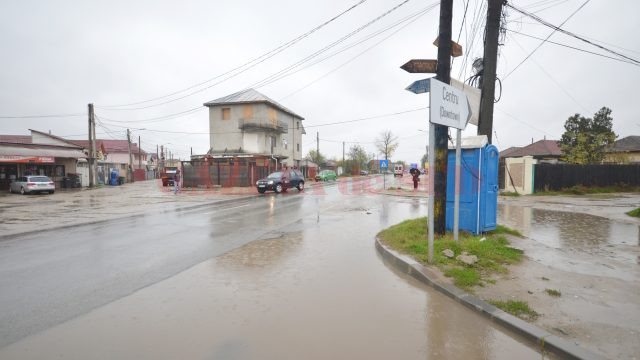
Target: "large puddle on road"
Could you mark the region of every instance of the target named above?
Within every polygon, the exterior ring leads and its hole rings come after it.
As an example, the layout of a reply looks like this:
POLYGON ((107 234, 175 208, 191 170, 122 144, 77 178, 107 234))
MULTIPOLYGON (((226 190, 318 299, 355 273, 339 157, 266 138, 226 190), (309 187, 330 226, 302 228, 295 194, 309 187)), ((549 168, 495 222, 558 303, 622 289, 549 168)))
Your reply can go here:
POLYGON ((528 256, 544 264, 575 272, 586 274, 610 276, 633 281, 637 280, 640 274, 640 226, 582 213, 544 210, 527 207, 499 204, 499 223, 507 225, 521 230, 525 236, 535 241, 529 243, 526 249, 528 256))
POLYGON ((377 196, 354 196, 347 201, 312 206, 318 199, 306 198, 301 208, 308 213, 303 219, 285 227, 264 234, 261 239, 199 264, 175 276, 65 323, 0 350, 1 359, 33 359, 62 357, 69 359, 404 359, 544 359, 535 347, 456 302, 387 266, 377 254, 372 239, 380 229, 410 217, 422 216, 426 211, 425 200, 377 196))

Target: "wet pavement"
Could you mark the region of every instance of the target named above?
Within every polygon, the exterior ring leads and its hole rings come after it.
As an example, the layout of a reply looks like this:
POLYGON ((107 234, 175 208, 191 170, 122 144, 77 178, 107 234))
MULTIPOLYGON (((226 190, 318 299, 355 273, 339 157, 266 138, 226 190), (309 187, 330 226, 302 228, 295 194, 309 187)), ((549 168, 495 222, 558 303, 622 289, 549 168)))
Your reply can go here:
POLYGON ((351 194, 363 190, 335 186, 299 194, 262 196, 195 210, 173 211, 62 230, 54 230, 0 242, 0 346, 0 359, 33 359, 61 357, 75 359, 152 358, 157 359, 191 358, 195 359, 300 358, 440 359, 455 358, 492 359, 541 359, 535 344, 531 344, 448 298, 387 266, 375 251, 373 239, 378 231, 402 220, 426 214, 426 199, 351 194))
POLYGON ((625 212, 630 198, 635 199, 635 194, 607 197, 555 197, 555 210, 550 210, 551 199, 531 207, 530 199, 511 199, 499 204, 499 223, 519 229, 526 238, 512 238, 512 244, 524 250, 527 258, 521 263, 511 267, 509 274, 497 277, 497 283, 477 290, 482 298, 518 299, 527 301, 534 310, 542 314, 535 323, 555 334, 574 341, 581 346, 604 355, 608 358, 640 359, 640 283, 640 221, 618 215, 625 212), (561 291, 561 297, 551 297, 546 292, 546 288, 561 291), (598 208, 608 206, 619 212, 598 208), (592 214, 605 215, 609 217, 597 216, 592 214))

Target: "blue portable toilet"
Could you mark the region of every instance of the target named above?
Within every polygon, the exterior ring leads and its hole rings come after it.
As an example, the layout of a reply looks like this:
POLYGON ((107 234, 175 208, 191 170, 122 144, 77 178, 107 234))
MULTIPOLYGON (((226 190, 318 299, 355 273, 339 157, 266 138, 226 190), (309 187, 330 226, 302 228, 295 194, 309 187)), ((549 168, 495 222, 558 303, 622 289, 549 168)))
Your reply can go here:
MULTIPOLYGON (((494 145, 488 144, 486 135, 467 137, 462 139, 460 169, 460 188, 459 229, 473 233, 478 234, 496 229, 497 221, 498 175, 498 169, 499 151, 494 145)), ((453 230, 454 216, 455 172, 455 147, 449 147, 448 154, 447 189, 446 200, 446 230, 453 230)))
POLYGON ((118 185, 118 178, 119 174, 118 170, 114 169, 113 168, 110 172, 109 183, 111 185, 118 185))

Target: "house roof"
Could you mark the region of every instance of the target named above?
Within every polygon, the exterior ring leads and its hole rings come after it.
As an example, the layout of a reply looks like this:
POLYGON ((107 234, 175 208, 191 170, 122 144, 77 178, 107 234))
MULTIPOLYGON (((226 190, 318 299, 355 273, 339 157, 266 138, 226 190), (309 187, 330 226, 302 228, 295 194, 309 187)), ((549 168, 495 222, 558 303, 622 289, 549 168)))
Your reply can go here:
POLYGON ((36 133, 39 134, 55 139, 59 141, 67 144, 71 146, 78 146, 78 145, 71 141, 58 136, 54 135, 50 133, 40 131, 31 129, 29 129, 32 133, 36 133))
POLYGON ((510 147, 500 152, 499 155, 500 158, 510 157, 511 154, 518 150, 522 149, 522 147, 518 147, 512 146, 514 147, 510 147))
POLYGON ((227 105, 247 103, 267 103, 279 109, 284 112, 289 114, 302 120, 305 118, 295 113, 281 104, 261 93, 254 89, 250 88, 204 103, 204 106, 210 107, 211 106, 227 105))
POLYGON ((32 143, 31 138, 31 136, 27 135, 0 135, 0 142, 8 143, 21 144, 30 144, 32 143))
MULTIPOLYGON (((110 140, 96 139, 96 150, 104 149, 107 153, 128 153, 129 149, 127 140, 110 140)), ((70 142, 87 149, 89 148, 89 140, 69 140, 70 142)), ((131 150, 132 154, 138 154, 138 147, 136 143, 131 143, 131 150)), ((143 149, 141 154, 147 154, 143 149)))
MULTIPOLYGON (((529 145, 519 148, 517 148, 505 155, 499 155, 505 157, 511 157, 534 156, 562 156, 562 151, 560 148, 557 140, 540 140, 529 145)), ((503 151, 505 152, 510 149, 508 149, 503 151)))
POLYGON ((640 151, 640 136, 634 135, 636 136, 628 136, 619 140, 615 141, 611 150, 613 152, 640 151))
POLYGON ((86 158, 86 155, 76 147, 62 146, 58 145, 38 144, 24 143, 20 144, 14 143, 0 143, 0 155, 9 156, 41 156, 54 157, 77 158, 86 158))

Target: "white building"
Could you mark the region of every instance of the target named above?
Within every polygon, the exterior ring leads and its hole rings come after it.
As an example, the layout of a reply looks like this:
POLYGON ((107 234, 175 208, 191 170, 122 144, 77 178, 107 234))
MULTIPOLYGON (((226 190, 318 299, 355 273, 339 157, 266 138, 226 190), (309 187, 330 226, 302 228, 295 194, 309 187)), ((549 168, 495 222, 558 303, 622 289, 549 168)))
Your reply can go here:
POLYGON ((302 136, 305 132, 302 122, 304 118, 261 93, 253 89, 248 89, 203 104, 209 108, 210 136, 210 147, 209 154, 213 155, 228 154, 247 154, 273 156, 279 160, 282 165, 289 166, 299 166, 302 159, 302 136))

